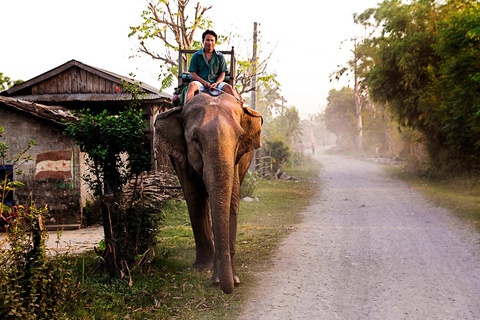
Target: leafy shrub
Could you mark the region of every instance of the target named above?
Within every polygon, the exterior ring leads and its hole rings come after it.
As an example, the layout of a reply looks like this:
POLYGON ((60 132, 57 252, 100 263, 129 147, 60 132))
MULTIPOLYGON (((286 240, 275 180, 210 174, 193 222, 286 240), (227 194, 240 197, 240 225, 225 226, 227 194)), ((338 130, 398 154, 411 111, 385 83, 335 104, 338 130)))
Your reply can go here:
POLYGON ((294 152, 293 155, 293 165, 295 166, 299 166, 305 163, 306 159, 306 158, 305 154, 298 152, 294 152))
POLYGON ((289 147, 285 141, 281 140, 275 140, 266 140, 266 151, 270 156, 274 158, 275 161, 273 165, 273 170, 276 171, 281 168, 285 163, 290 156, 291 158, 291 152, 289 147))
POLYGON ((83 224, 84 226, 88 226, 92 225, 101 221, 102 216, 101 214, 99 201, 97 199, 93 202, 87 199, 85 207, 83 209, 83 220, 84 218, 83 224))
POLYGON ((120 264, 122 260, 129 265, 130 269, 132 264, 136 267, 142 263, 141 259, 153 254, 152 249, 156 247, 158 230, 161 224, 164 219, 164 215, 162 209, 162 203, 157 201, 152 201, 147 198, 139 198, 133 205, 126 207, 116 207, 116 211, 112 216, 112 224, 115 234, 122 235, 122 243, 119 243, 118 248, 120 264))
POLYGON ((38 209, 33 204, 28 208, 17 206, 12 209, 14 213, 8 221, 6 239, 2 245, 0 260, 0 319, 53 319, 58 317, 58 306, 63 304, 70 297, 73 286, 72 267, 69 260, 59 254, 53 258, 48 258, 46 252, 46 240, 48 236, 42 225, 43 216, 47 212, 46 208, 38 209), (4 249, 5 244, 10 248, 4 249))
POLYGON ((248 171, 241 186, 240 193, 241 198, 248 197, 254 198, 256 190, 258 186, 258 175, 255 173, 250 172, 252 171, 248 171))
MULTIPOLYGON (((46 245, 47 235, 42 223, 44 216, 47 212, 47 208, 37 209, 33 203, 27 208, 21 205, 10 207, 4 204, 8 193, 25 185, 19 181, 10 181, 8 172, 0 182, 0 214, 1 226, 5 227, 6 237, 0 244, 0 319, 51 319, 58 318, 58 307, 70 298, 73 284, 71 260, 67 259, 68 251, 63 255, 58 253, 53 257, 47 257, 46 245)), ((29 149, 37 144, 33 141, 29 141, 24 149, 13 159, 6 159, 9 147, 4 143, 0 143, 0 162, 5 170, 5 163, 11 164, 14 172, 20 173, 19 166, 31 160, 31 156, 26 154, 29 149)), ((0 138, 5 130, 0 126, 0 138)))

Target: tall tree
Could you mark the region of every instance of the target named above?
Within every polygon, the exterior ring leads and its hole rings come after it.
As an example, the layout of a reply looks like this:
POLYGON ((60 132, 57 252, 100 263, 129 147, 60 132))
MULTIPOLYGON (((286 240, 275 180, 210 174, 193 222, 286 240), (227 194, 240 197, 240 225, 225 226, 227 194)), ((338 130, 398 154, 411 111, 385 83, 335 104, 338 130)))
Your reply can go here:
POLYGON ((344 87, 340 90, 330 90, 327 100, 328 102, 325 112, 325 120, 327 129, 337 135, 337 146, 343 149, 351 149, 354 144, 354 140, 356 135, 356 114, 354 98, 352 88, 344 87))
POLYGON ((193 17, 188 14, 189 4, 190 0, 178 0, 173 3, 167 0, 152 1, 148 1, 147 9, 143 11, 142 16, 143 22, 138 26, 130 27, 131 31, 129 37, 136 36, 139 43, 139 52, 147 55, 156 60, 161 61, 159 79, 162 79, 162 90, 171 86, 178 71, 178 55, 177 53, 180 48, 185 49, 200 49, 201 45, 200 41, 194 40, 195 35, 198 30, 210 28, 212 23, 205 15, 211 7, 202 7, 199 1, 193 10, 193 17), (161 47, 162 51, 156 51, 153 47, 161 47), (162 45, 158 46, 159 41, 162 45))
POLYGON ((377 33, 370 42, 375 51, 372 57, 375 65, 365 74, 365 82, 374 100, 388 107, 396 117, 400 124, 419 130, 426 140, 429 155, 434 167, 462 170, 480 167, 480 131, 478 91, 480 87, 479 64, 479 6, 477 1, 462 0, 438 1, 429 1, 421 0, 406 2, 392 0, 383 2, 376 8, 369 9, 357 17, 357 22, 375 27, 377 33))
POLYGON ((440 57, 439 70, 439 75, 432 87, 440 89, 438 103, 442 118, 442 131, 446 138, 446 142, 449 146, 448 157, 454 156, 460 158, 456 160, 474 166, 480 164, 480 4, 463 2, 459 5, 455 0, 448 4, 449 8, 449 15, 439 25, 439 31, 436 44, 434 45, 435 53, 440 57))
POLYGON ((76 113, 76 120, 67 124, 64 134, 70 136, 79 147, 81 151, 86 153, 89 172, 83 178, 94 193, 94 195, 100 199, 104 232, 105 251, 103 253, 103 258, 110 276, 119 276, 123 268, 138 254, 136 248, 131 249, 134 242, 130 237, 137 234, 140 239, 148 236, 148 232, 137 232, 139 226, 146 221, 147 230, 153 229, 148 220, 142 221, 141 214, 128 214, 134 209, 140 210, 140 208, 132 208, 133 202, 129 204, 130 208, 123 206, 123 188, 130 178, 150 170, 151 164, 149 150, 145 147, 144 130, 146 125, 142 117, 143 111, 139 108, 141 98, 144 94, 139 84, 135 82, 131 83, 125 82, 124 89, 132 96, 126 108, 117 115, 112 115, 106 109, 98 114, 92 112, 88 109, 76 113), (113 194, 113 199, 106 195, 107 186, 113 194))
MULTIPOLYGON (((190 0, 178 0, 174 1, 164 0, 150 0, 147 5, 147 9, 143 11, 142 16, 143 21, 140 25, 131 27, 130 37, 136 36, 139 43, 139 52, 161 62, 159 79, 162 83, 161 91, 173 85, 178 72, 178 49, 201 49, 202 43, 194 38, 200 39, 199 33, 203 30, 212 29, 212 21, 208 18, 207 13, 212 7, 202 7, 198 1, 195 7, 190 6, 190 0), (159 52, 152 48, 162 48, 159 52)), ((260 59, 254 64, 248 57, 243 60, 237 58, 237 66, 235 79, 237 90, 241 94, 257 89, 252 86, 252 76, 257 76, 257 88, 271 81, 275 81, 275 77, 266 70, 272 52, 264 58, 260 59)), ((219 35, 217 41, 221 43, 229 43, 229 37, 219 35)))
POLYGON ((359 90, 358 71, 358 64, 359 58, 357 54, 357 41, 355 38, 354 47, 354 59, 353 63, 354 73, 354 86, 353 93, 355 105, 356 127, 356 134, 355 145, 358 152, 363 152, 363 131, 362 110, 362 106, 360 94, 359 90))
POLYGON ((401 126, 407 126, 421 131, 429 142, 430 154, 434 162, 439 162, 435 158, 445 147, 445 139, 440 129, 440 119, 437 110, 438 93, 432 90, 431 85, 436 76, 439 60, 432 47, 435 42, 440 11, 434 1, 427 1, 421 0, 404 3, 398 0, 391 0, 380 3, 377 8, 371 8, 366 10, 361 14, 355 17, 355 22, 367 26, 372 27, 371 36, 361 44, 362 50, 369 50, 369 55, 371 59, 371 66, 364 71, 364 86, 368 88, 371 99, 380 105, 386 106, 401 126))

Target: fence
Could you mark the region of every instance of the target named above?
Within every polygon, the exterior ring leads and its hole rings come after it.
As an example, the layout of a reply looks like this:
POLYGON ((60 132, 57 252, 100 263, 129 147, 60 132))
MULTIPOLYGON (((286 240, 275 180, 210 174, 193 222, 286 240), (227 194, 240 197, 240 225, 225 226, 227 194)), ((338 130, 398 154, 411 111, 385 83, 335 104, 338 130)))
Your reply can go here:
POLYGON ((273 162, 275 161, 272 157, 268 156, 263 157, 255 158, 255 172, 257 172, 261 177, 265 177, 271 175, 273 170, 273 162))

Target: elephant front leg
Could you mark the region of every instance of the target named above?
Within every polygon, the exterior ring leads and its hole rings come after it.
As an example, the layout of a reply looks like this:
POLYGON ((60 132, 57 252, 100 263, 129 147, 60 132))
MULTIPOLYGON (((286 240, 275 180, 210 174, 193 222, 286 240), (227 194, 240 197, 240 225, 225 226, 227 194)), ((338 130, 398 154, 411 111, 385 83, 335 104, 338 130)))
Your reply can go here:
POLYGON ((214 251, 214 247, 212 227, 208 197, 202 178, 191 171, 185 170, 177 170, 177 166, 174 165, 181 184, 184 195, 187 205, 195 241, 196 247, 196 259, 193 266, 198 272, 213 271, 214 251))
POLYGON ((210 216, 210 211, 206 200, 205 203, 199 204, 197 202, 196 209, 190 215, 196 246, 196 259, 193 266, 197 271, 204 272, 209 272, 213 270, 214 252, 214 246, 212 228, 210 216))
MULTIPOLYGON (((240 183, 238 177, 238 170, 236 166, 235 171, 235 178, 233 182, 232 194, 231 199, 231 204, 229 218, 229 235, 230 253, 231 267, 233 276, 234 284, 237 285, 241 282, 239 277, 235 269, 234 263, 234 259, 236 251, 236 242, 238 219, 239 204, 240 194, 240 183)), ((219 283, 219 279, 215 270, 212 276, 212 281, 215 285, 219 283)))
POLYGON ((229 225, 230 239, 230 251, 232 272, 234 280, 234 284, 236 285, 240 284, 240 279, 236 272, 234 264, 234 258, 236 250, 236 241, 238 222, 239 203, 240 197, 240 184, 238 172, 238 165, 235 168, 235 177, 233 185, 232 195, 231 199, 230 218, 229 225))

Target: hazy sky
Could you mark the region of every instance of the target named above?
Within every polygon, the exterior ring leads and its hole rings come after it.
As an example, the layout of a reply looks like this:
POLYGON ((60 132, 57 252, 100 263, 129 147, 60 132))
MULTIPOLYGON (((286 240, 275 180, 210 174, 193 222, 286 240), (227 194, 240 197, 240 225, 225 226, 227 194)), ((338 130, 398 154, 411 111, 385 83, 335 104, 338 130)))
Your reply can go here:
MULTIPOLYGON (((269 64, 270 71, 278 74, 277 79, 282 86, 282 94, 290 105, 296 106, 304 117, 320 111, 327 103, 326 98, 330 89, 339 88, 347 83, 329 83, 329 75, 351 57, 352 44, 345 44, 340 51, 340 43, 346 39, 364 35, 364 31, 353 23, 352 14, 376 6, 379 0, 337 0, 331 1, 307 0, 282 1, 276 0, 204 0, 200 4, 213 7, 206 13, 214 22, 214 30, 219 34, 241 34, 245 41, 232 43, 241 60, 251 55, 253 27, 254 22, 259 22, 260 46, 264 57, 276 46, 269 64)), ((160 87, 158 80, 158 63, 146 56, 131 59, 127 58, 135 53, 137 44, 134 39, 128 38, 129 27, 141 23, 141 12, 146 8, 147 0, 85 0, 81 1, 55 0, 0 0, 0 28, 1 32, 0 71, 13 79, 28 80, 72 59, 126 76, 131 72, 137 75, 137 79, 156 87, 160 87)), ((198 1, 191 0, 189 6, 194 7, 198 1)), ((227 47, 217 46, 217 49, 227 50, 227 47)), ((201 33, 197 33, 197 40, 201 40, 201 33)))

